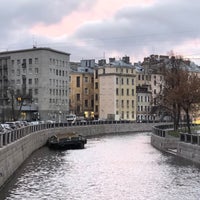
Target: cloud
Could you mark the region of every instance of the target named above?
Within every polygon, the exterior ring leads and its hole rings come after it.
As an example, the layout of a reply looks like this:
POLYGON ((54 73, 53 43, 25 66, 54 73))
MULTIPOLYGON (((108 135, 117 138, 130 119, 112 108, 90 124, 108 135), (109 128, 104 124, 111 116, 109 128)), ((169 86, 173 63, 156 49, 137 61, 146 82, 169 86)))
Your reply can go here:
POLYGON ((79 1, 61 0, 45 0, 41 1, 37 0, 21 0, 17 1, 9 0, 2 0, 0 10, 1 24, 0 41, 0 50, 4 47, 11 49, 30 47, 34 42, 41 46, 47 46, 69 52, 72 59, 93 58, 102 58, 105 52, 106 56, 118 56, 129 55, 133 58, 140 59, 145 55, 154 53, 159 54, 165 54, 171 50, 177 51, 183 54, 191 55, 195 51, 200 53, 200 28, 198 24, 200 17, 199 13, 200 5, 197 0, 161 0, 110 0, 109 3, 105 0, 83 0, 79 1))
MULTIPOLYGON (((62 0, 33 0, 35 1, 29 0, 21 0, 17 1, 9 0, 1 0, 0 14, 1 22, 0 21, 1 29, 0 36, 3 42, 0 42, 0 45, 13 42, 12 40, 21 40, 17 37, 18 35, 27 34, 23 36, 26 37, 32 27, 33 26, 39 23, 46 25, 56 24, 60 21, 66 16, 71 14, 75 10, 81 9, 86 10, 88 7, 93 5, 95 1, 93 0, 76 1, 62 0)), ((48 33, 47 36, 48 38, 48 33)))
POLYGON ((121 52, 123 47, 124 50, 133 54, 139 54, 147 49, 160 52, 164 50, 166 52, 173 49, 174 45, 180 45, 188 40, 200 37, 198 22, 200 18, 199 14, 200 6, 197 0, 187 1, 177 0, 179 1, 165 0, 164 1, 155 3, 151 6, 132 6, 126 7, 118 11, 113 18, 107 20, 90 22, 83 24, 73 36, 80 40, 85 41, 86 47, 90 46, 94 46, 111 51, 117 51, 121 52))

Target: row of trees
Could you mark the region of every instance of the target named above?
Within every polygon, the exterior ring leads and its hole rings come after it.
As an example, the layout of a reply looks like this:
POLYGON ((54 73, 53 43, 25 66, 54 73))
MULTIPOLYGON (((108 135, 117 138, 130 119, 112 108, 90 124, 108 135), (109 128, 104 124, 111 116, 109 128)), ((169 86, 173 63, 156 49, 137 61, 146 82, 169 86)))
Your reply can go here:
POLYGON ((192 113, 197 112, 200 104, 200 78, 197 73, 191 72, 184 68, 185 64, 184 60, 180 57, 171 56, 168 64, 164 67, 163 71, 164 83, 162 84, 162 88, 159 95, 157 97, 157 102, 160 107, 170 113, 173 119, 174 125, 174 130, 177 130, 179 126, 181 113, 182 111, 185 113, 187 126, 188 128, 188 133, 191 133, 191 117, 192 113))

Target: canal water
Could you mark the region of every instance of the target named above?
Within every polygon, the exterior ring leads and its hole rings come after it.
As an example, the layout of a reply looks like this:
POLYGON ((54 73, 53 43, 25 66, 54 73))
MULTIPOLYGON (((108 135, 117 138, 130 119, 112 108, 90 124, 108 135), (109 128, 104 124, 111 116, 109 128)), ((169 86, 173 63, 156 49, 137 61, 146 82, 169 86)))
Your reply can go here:
POLYGON ((11 181, 0 192, 0 200, 93 200, 185 200, 195 200, 200 199, 200 168, 182 159, 178 159, 171 155, 165 154, 152 147, 150 143, 150 133, 134 133, 130 134, 122 134, 98 137, 89 139, 84 149, 80 150, 56 151, 50 150, 46 147, 44 147, 34 153, 22 166, 17 172, 11 181))

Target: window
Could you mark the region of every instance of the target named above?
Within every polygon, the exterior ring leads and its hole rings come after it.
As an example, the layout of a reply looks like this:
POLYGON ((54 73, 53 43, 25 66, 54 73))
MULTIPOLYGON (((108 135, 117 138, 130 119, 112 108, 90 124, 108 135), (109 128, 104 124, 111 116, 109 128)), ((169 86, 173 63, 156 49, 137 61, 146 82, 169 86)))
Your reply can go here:
POLYGON ((29 67, 29 73, 32 74, 32 67, 29 67))
POLYGON ((121 100, 121 105, 123 109, 124 106, 124 100, 121 100))
POLYGON ((84 77, 85 84, 86 83, 88 83, 88 77, 84 77))
POLYGON ((132 108, 134 108, 134 100, 132 100, 132 108))
POLYGON ((134 111, 132 111, 132 118, 134 118, 134 111))
POLYGON ((132 85, 134 85, 134 79, 132 79, 132 85))
POLYGON ((85 100, 85 107, 88 107, 88 100, 85 100))
POLYGON ((127 111, 127 119, 129 119, 129 111, 127 111))
POLYGON ((119 91, 117 87, 116 90, 116 95, 119 95, 119 91))
POLYGON ((38 64, 39 63, 39 59, 37 58, 35 58, 35 64, 38 64))
POLYGON ((95 94, 95 100, 98 101, 98 94, 95 94))
POLYGON ((116 77, 116 84, 118 84, 118 77, 116 77))
POLYGON ((85 94, 88 94, 88 88, 85 88, 84 91, 85 94))
POLYGON ((129 89, 127 89, 127 96, 129 96, 129 89))
POLYGON ((122 87, 121 92, 122 97, 124 94, 124 89, 122 87))
POLYGON ((76 77, 76 87, 80 87, 80 77, 78 77, 80 76, 76 77))
POLYGON ((99 78, 98 77, 98 70, 95 70, 95 79, 99 78))
POLYGON ((80 101, 80 94, 78 94, 80 93, 76 94, 76 100, 79 101, 80 101))
POLYGON ((38 89, 36 87, 35 91, 35 95, 38 95, 38 89))
POLYGON ((15 62, 14 61, 14 60, 11 61, 12 64, 11 64, 13 68, 15 62))
POLYGON ((30 66, 32 63, 32 59, 30 57, 29 62, 30 66))
POLYGON ((16 72, 17 76, 20 76, 20 69, 17 69, 17 74, 16 72))
POLYGON ((31 84, 32 86, 32 79, 30 79, 28 81, 30 86, 31 84))
POLYGON ((134 96, 134 89, 132 89, 132 96, 134 96))
MULTIPOLYGON (((39 81, 38 78, 36 78, 34 79, 35 85, 38 85, 39 81)), ((50 78, 50 82, 51 84, 51 80, 50 78)))
POLYGON ((124 119, 124 111, 122 111, 122 119, 124 119))
POLYGON ((127 85, 129 85, 129 79, 127 77, 127 85))
POLYGON ((95 108, 95 112, 98 112, 98 105, 96 105, 95 108))
POLYGON ((95 82, 95 89, 98 89, 98 82, 95 82))
POLYGON ((123 77, 121 80, 121 83, 123 86, 124 82, 123 77))
POLYGON ((32 95, 32 89, 29 89, 29 95, 32 95))
POLYGON ((127 108, 129 108, 129 100, 127 100, 127 108))
POLYGON ((39 73, 39 69, 37 68, 35 68, 35 74, 38 74, 39 73))

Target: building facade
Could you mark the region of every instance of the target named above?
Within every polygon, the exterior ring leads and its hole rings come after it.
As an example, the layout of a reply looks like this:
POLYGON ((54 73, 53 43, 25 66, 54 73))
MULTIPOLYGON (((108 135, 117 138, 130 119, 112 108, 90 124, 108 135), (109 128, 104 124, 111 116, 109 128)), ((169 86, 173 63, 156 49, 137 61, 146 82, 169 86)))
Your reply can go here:
MULTIPOLYGON (((31 121, 34 120, 53 120, 59 122, 64 121, 66 113, 70 112, 69 111, 69 96, 68 92, 69 84, 69 66, 70 54, 52 49, 48 48, 34 48, 30 49, 1 52, 0 55, 0 60, 7 58, 7 64, 0 67, 7 67, 7 87, 2 91, 5 95, 5 89, 7 90, 6 93, 9 100, 8 102, 13 102, 12 98, 16 99, 15 110, 21 110, 19 118, 22 119, 31 121)), ((2 82, 1 88, 5 88, 5 81, 3 81, 3 76, 1 76, 0 82, 2 82)), ((9 105, 11 107, 13 106, 9 105)))
POLYGON ((88 67, 84 66, 78 68, 77 71, 71 71, 70 74, 70 100, 69 104, 70 112, 71 114, 75 114, 78 116, 83 116, 87 119, 93 119, 94 117, 94 82, 93 69, 92 69, 88 67))
POLYGON ((98 79, 99 101, 99 118, 104 119, 127 120, 136 120, 136 76, 135 69, 132 64, 128 64, 120 60, 121 61, 112 60, 110 63, 98 68, 98 79))

